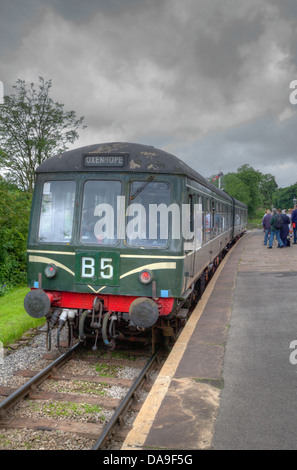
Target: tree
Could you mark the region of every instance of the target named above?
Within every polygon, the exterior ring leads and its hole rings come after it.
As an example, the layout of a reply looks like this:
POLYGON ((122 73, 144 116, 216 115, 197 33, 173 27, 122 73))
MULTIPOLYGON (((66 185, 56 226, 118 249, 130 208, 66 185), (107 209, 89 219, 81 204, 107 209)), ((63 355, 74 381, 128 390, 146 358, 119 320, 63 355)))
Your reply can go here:
POLYGON ((273 195, 277 189, 279 187, 278 186, 273 175, 269 174, 262 174, 260 182, 259 187, 262 197, 262 201, 263 205, 267 208, 271 208, 271 207, 273 203, 273 195))
POLYGON ((251 199, 248 186, 239 178, 238 174, 234 173, 228 173, 224 178, 224 189, 227 194, 242 202, 248 206, 251 205, 251 199))
POLYGON ((29 222, 31 202, 31 194, 20 190, 17 186, 7 182, 0 177, 0 218, 1 222, 0 227, 0 296, 3 284, 12 286, 26 282, 26 254, 27 238, 29 222))
POLYGON ((293 200, 297 197, 297 183, 295 183, 295 184, 288 187, 282 188, 277 189, 274 194, 273 197, 273 203, 277 208, 282 209, 288 209, 293 208, 294 204, 293 200))
POLYGON ((263 174, 246 163, 237 169, 237 173, 229 173, 224 176, 224 190, 231 196, 247 205, 249 216, 253 216, 262 203, 265 207, 270 208, 273 203, 273 198, 278 186, 275 180, 275 177, 270 174, 263 174))
POLYGON ((248 205, 248 212, 250 216, 254 215, 257 209, 262 202, 262 198, 261 193, 259 187, 262 175, 262 173, 256 170, 248 164, 243 164, 237 171, 237 175, 240 179, 246 186, 248 190, 250 201, 248 205))
POLYGON ((4 102, 0 107, 0 159, 3 169, 7 171, 8 179, 16 184, 23 190, 33 192, 35 180, 35 169, 46 159, 67 149, 67 143, 73 143, 78 137, 78 129, 87 127, 83 125, 84 117, 77 118, 74 111, 64 111, 64 105, 53 101, 49 94, 52 84, 51 80, 46 82, 43 78, 39 76, 39 86, 37 91, 33 82, 26 86, 25 81, 19 79, 13 87, 17 93, 4 97, 4 102))

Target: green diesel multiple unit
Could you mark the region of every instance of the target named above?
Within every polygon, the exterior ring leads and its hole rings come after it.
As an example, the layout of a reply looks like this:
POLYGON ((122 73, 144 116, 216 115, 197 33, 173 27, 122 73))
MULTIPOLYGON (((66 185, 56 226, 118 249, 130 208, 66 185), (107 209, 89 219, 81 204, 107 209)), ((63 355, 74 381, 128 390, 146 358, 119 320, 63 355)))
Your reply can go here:
POLYGON ((151 146, 127 143, 108 143, 89 146, 69 151, 46 160, 37 169, 28 240, 28 284, 31 289, 24 302, 26 310, 31 316, 47 318, 49 332, 58 326, 58 332, 65 324, 70 328, 72 338, 93 336, 96 344, 101 335, 106 345, 112 346, 116 337, 131 339, 154 327, 166 335, 171 335, 173 322, 180 318, 181 309, 197 290, 201 288, 214 263, 236 238, 246 230, 247 207, 217 188, 175 156, 151 146))

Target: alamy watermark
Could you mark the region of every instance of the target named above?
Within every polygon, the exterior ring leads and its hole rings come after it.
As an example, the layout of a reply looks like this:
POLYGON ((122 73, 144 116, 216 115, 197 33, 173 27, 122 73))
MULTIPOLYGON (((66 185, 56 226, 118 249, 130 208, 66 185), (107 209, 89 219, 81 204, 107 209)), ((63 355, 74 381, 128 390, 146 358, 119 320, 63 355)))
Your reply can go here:
POLYGON ((290 93, 290 95, 289 99, 291 104, 297 104, 297 80, 292 80, 290 84, 290 88, 294 90, 290 93))
POLYGON ((289 348, 294 350, 290 354, 289 360, 292 365, 296 365, 297 363, 297 340, 292 340, 294 341, 291 341, 289 348))
POLYGON ((202 205, 200 204, 182 204, 181 207, 175 203, 168 206, 165 204, 150 204, 146 207, 141 204, 133 204, 129 205, 125 214, 125 196, 118 196, 117 201, 116 212, 111 204, 103 203, 96 206, 92 213, 91 218, 82 222, 82 233, 92 232, 98 241, 106 239, 111 240, 128 238, 128 240, 169 240, 169 232, 172 240, 177 240, 183 238, 186 243, 185 249, 198 250, 202 244, 202 205), (126 218, 130 219, 126 224, 126 218))

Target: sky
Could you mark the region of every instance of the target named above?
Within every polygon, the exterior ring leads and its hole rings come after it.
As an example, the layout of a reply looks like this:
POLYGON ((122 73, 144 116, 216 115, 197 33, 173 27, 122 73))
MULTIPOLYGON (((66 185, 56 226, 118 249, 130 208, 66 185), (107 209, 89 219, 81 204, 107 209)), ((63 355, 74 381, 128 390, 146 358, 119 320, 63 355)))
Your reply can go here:
POLYGON ((265 174, 272 174, 281 188, 297 183, 297 104, 292 103, 290 84, 297 79, 297 0, 83 0, 0 0, 0 81, 4 82, 4 94, 10 94, 17 79, 38 83, 38 76, 52 81, 51 98, 65 104, 65 110, 75 110, 77 117, 84 116, 87 128, 79 132, 80 136, 69 148, 107 142, 134 142, 151 145, 174 154, 205 177, 220 173, 236 172, 241 165, 248 164, 265 174))

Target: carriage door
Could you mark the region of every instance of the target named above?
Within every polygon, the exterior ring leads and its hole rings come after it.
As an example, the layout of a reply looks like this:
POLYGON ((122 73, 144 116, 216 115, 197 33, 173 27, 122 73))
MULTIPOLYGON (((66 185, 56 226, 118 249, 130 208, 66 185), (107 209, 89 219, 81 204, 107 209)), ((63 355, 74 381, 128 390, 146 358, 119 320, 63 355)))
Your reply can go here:
POLYGON ((187 218, 186 237, 184 240, 184 251, 186 256, 185 261, 185 276, 191 279, 194 275, 195 259, 195 239, 194 235, 195 225, 194 212, 195 196, 193 193, 189 193, 187 202, 188 208, 187 218), (191 234, 191 236, 188 235, 191 234))
POLYGON ((211 199, 210 202, 210 230, 211 236, 210 234, 210 239, 213 239, 215 235, 214 236, 215 228, 214 230, 215 224, 215 203, 213 199, 211 199))

